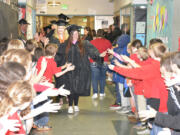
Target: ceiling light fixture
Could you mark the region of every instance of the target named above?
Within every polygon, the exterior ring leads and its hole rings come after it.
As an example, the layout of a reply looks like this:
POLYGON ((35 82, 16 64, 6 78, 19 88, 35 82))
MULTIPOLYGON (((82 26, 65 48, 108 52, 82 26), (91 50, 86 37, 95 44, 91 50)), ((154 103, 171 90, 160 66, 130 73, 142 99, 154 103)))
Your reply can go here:
POLYGON ((51 1, 53 2, 48 2, 48 6, 58 6, 62 3, 55 1, 51 1))

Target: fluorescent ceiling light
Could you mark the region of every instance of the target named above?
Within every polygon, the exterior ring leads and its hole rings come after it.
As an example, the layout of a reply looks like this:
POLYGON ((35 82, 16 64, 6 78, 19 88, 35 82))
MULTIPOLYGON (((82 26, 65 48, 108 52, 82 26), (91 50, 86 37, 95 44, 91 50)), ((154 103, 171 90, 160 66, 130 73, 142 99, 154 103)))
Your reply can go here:
POLYGON ((59 2, 53 1, 52 2, 48 2, 48 6, 58 6, 62 3, 59 2))
POLYGON ((141 9, 146 9, 148 7, 144 6, 140 6, 141 9))

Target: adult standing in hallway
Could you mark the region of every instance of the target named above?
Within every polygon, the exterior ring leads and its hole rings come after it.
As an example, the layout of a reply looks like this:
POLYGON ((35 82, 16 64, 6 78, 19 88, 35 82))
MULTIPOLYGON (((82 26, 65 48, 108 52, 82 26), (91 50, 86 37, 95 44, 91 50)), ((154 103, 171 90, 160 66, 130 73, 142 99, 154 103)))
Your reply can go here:
POLYGON ((18 39, 22 40, 24 44, 26 43, 27 39, 26 35, 27 37, 27 30, 29 23, 24 19, 20 19, 22 20, 19 20, 18 34, 18 39))
MULTIPOLYGON (((65 63, 65 57, 63 57, 65 53, 65 51, 63 43, 67 40, 68 36, 68 34, 66 28, 67 23, 66 21, 61 19, 62 20, 58 20, 56 24, 57 24, 57 30, 54 31, 54 35, 50 38, 50 43, 54 43, 58 45, 58 50, 56 54, 55 59, 56 62, 58 67, 61 66, 63 66, 65 63)), ((66 74, 60 77, 56 78, 55 77, 56 83, 56 88, 58 88, 64 84, 64 78, 66 75, 66 74)), ((63 100, 61 96, 60 97, 60 101, 59 101, 61 105, 63 104, 63 100)))
MULTIPOLYGON (((90 58, 91 65, 92 81, 93 90, 93 94, 92 98, 95 99, 98 97, 98 84, 100 87, 100 97, 104 97, 105 95, 104 88, 105 90, 106 78, 106 72, 108 68, 107 66, 109 61, 108 54, 105 54, 107 55, 103 58, 102 59, 102 64, 99 64, 91 59, 90 58)), ((107 51, 107 49, 111 49, 112 47, 112 45, 109 40, 105 39, 104 36, 104 31, 103 29, 99 29, 97 32, 97 37, 96 39, 91 41, 92 44, 98 49, 100 53, 107 51)))
POLYGON ((68 113, 72 113, 71 114, 75 111, 75 112, 79 111, 78 103, 79 101, 79 96, 90 96, 91 76, 91 72, 89 58, 90 57, 94 60, 98 62, 98 61, 101 62, 101 58, 99 57, 103 57, 107 54, 105 53, 100 54, 99 52, 89 41, 85 40, 81 41, 79 31, 81 27, 80 27, 76 25, 72 25, 67 28, 69 35, 69 37, 67 41, 66 40, 64 44, 65 48, 65 53, 64 57, 66 60, 66 62, 73 63, 71 64, 75 65, 75 70, 66 74, 65 82, 66 88, 70 90, 71 92, 70 96, 69 97, 69 104, 68 113), (73 103, 74 105, 74 110, 73 107, 73 103))
POLYGON ((84 37, 83 35, 82 40, 86 40, 90 41, 93 40, 93 36, 92 31, 90 27, 85 27, 84 30, 84 37))

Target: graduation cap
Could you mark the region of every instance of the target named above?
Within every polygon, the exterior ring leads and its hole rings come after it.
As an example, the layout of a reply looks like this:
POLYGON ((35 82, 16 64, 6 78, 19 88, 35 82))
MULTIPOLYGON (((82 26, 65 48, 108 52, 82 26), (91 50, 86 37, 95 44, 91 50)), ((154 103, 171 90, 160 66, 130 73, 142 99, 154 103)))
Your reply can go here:
POLYGON ((51 29, 51 25, 49 25, 42 28, 44 29, 42 30, 47 31, 49 29, 51 29))
POLYGON ((70 25, 67 29, 67 30, 69 34, 73 31, 81 31, 79 30, 83 27, 79 26, 78 26, 74 24, 70 25))
POLYGON ((57 21, 55 20, 51 20, 50 23, 53 24, 57 24, 57 21))
POLYGON ((58 18, 61 20, 65 20, 66 21, 71 18, 69 18, 69 17, 61 13, 61 14, 58 15, 58 18))
POLYGON ((20 19, 18 23, 21 25, 22 24, 28 24, 29 26, 29 23, 24 19, 20 19))
POLYGON ((64 20, 59 20, 55 23, 59 26, 66 26, 68 23, 64 20))

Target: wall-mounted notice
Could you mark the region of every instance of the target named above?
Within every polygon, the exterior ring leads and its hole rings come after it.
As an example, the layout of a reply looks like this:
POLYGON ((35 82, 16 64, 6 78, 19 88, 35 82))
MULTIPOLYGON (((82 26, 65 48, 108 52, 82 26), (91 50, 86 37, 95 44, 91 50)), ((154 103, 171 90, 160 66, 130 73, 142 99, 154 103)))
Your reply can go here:
POLYGON ((144 22, 136 22, 136 33, 145 33, 146 23, 144 22))

